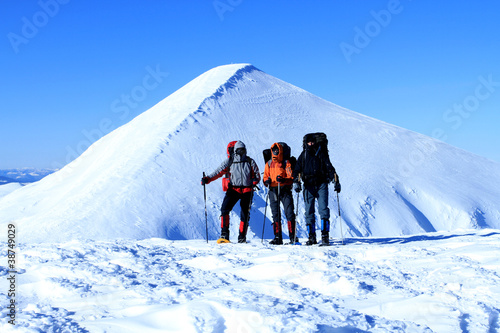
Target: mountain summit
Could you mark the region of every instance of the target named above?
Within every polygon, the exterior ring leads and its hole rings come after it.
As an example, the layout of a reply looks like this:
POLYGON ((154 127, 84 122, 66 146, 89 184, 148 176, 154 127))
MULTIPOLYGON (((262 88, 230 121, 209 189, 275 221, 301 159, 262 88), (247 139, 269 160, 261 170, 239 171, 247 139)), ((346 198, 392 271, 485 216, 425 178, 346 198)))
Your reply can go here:
MULTIPOLYGON (((201 75, 128 123, 97 141, 79 157, 59 171, 33 184, 23 187, 0 199, 0 224, 16 223, 20 232, 19 240, 23 242, 51 242, 81 239, 150 238, 185 239, 205 237, 205 225, 203 191, 200 182, 203 171, 211 172, 224 159, 227 142, 240 139, 247 145, 248 156, 254 157, 263 173, 262 150, 279 141, 288 142, 295 157, 300 153, 303 135, 309 132, 324 132, 328 135, 330 156, 341 180, 340 206, 342 213, 343 229, 347 236, 391 236, 467 228, 500 228, 500 164, 472 154, 433 139, 342 108, 267 74, 247 63, 216 67, 201 75)), ((214 240, 220 233, 219 209, 223 196, 220 182, 207 185, 209 237, 214 240)), ((249 228, 261 236, 266 191, 262 188, 254 197, 249 228)), ((333 236, 339 236, 337 200, 332 187, 330 196, 333 236)), ((303 201, 300 197, 298 222, 300 237, 304 237, 303 201)), ((239 222, 237 212, 231 214, 232 235, 236 235, 239 222)), ((265 237, 271 237, 270 222, 265 237)))

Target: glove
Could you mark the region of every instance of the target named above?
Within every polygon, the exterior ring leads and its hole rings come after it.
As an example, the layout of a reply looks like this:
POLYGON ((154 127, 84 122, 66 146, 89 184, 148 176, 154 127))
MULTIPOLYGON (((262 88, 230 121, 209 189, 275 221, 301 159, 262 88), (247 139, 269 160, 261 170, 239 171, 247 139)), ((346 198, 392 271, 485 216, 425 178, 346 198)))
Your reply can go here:
POLYGON ((278 175, 276 178, 276 180, 279 184, 280 183, 283 181, 283 177, 280 176, 282 175, 278 175))
POLYGON ((271 183, 271 178, 268 178, 268 179, 264 181, 264 185, 267 187, 269 187, 269 186, 271 183))
POLYGON ((201 180, 201 184, 202 186, 210 183, 210 178, 208 177, 203 177, 201 180))
POLYGON ((335 182, 334 180, 334 191, 338 193, 342 192, 341 191, 341 187, 340 182, 335 182))
POLYGON ((293 184, 293 188, 297 193, 301 192, 302 188, 301 189, 301 184, 298 182, 297 182, 293 184))

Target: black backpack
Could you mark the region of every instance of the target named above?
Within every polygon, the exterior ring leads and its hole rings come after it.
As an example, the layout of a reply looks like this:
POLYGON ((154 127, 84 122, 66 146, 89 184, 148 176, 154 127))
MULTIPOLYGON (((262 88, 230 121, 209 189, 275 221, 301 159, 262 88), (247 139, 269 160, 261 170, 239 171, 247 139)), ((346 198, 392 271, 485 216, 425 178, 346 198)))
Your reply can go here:
POLYGON ((321 154, 320 155, 329 160, 328 141, 327 137, 325 133, 318 132, 316 133, 312 133, 306 134, 303 138, 303 150, 306 150, 307 144, 309 142, 313 142, 320 147, 318 148, 317 152, 321 154))
MULTIPOLYGON (((325 162, 330 160, 328 148, 328 141, 327 137, 325 133, 318 132, 316 133, 312 133, 306 134, 303 138, 303 148, 305 152, 308 142, 314 142, 318 147, 316 153, 323 162, 322 165, 322 172, 328 173, 325 162)), ((304 159, 302 163, 305 163, 304 159)), ((304 168, 304 165, 301 166, 304 168)))
POLYGON ((313 142, 318 145, 320 146, 323 151, 324 152, 328 153, 328 141, 327 137, 325 133, 317 132, 319 133, 312 133, 306 134, 303 138, 303 149, 306 149, 307 143, 308 142, 313 142))
MULTIPOLYGON (((277 143, 281 145, 283 149, 283 161, 289 160, 288 161, 290 162, 292 170, 294 170, 296 162, 296 158, 293 156, 291 156, 291 149, 286 143, 282 142, 277 143)), ((263 155, 265 163, 267 163, 272 160, 272 153, 270 148, 268 149, 263 150, 263 155)))

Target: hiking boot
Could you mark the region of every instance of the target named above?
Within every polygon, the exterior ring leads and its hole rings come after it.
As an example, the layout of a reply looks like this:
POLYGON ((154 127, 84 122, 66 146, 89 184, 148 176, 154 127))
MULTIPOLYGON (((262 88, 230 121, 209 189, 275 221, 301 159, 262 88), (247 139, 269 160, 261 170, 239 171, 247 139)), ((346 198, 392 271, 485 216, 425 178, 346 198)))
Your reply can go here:
POLYGON ((283 241, 281 235, 277 236, 275 236, 275 238, 269 242, 269 244, 274 245, 283 245, 283 241))
POLYGON ((308 246, 312 245, 317 244, 316 235, 315 224, 314 222, 312 223, 307 225, 307 226, 309 233, 308 239, 305 244, 308 246))
POLYGON ((281 223, 277 222, 273 222, 273 228, 275 236, 275 238, 269 242, 269 244, 274 245, 282 245, 283 243, 282 236, 282 232, 281 223))
POLYGON ((306 241, 305 245, 309 246, 313 245, 318 244, 315 236, 313 237, 310 236, 308 240, 306 241))
POLYGON ((291 221, 288 221, 288 228, 289 234, 290 244, 294 244, 300 241, 299 240, 295 235, 296 225, 295 219, 291 221))
POLYGON ((229 215, 224 215, 222 216, 221 217, 221 234, 220 238, 222 238, 228 240, 229 240, 229 233, 230 235, 229 228, 229 215))
POLYGON ((240 224, 238 240, 238 243, 246 243, 246 236, 248 227, 248 223, 246 223, 243 221, 241 221, 240 224))
POLYGON ((306 244, 306 245, 310 246, 311 245, 318 244, 316 239, 316 235, 315 231, 311 233, 309 233, 308 241, 307 239, 306 244))
POLYGON ((327 245, 329 245, 329 237, 330 221, 327 219, 322 219, 322 244, 327 245))
POLYGON ((322 244, 327 245, 329 245, 330 244, 329 239, 329 232, 327 231, 322 231, 322 244))

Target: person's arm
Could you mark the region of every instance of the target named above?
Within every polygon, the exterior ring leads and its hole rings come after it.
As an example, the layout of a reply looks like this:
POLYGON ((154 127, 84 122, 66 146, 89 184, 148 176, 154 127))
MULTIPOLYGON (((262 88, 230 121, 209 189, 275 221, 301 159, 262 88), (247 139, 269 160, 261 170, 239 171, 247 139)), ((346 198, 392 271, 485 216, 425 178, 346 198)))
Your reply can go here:
POLYGON ((271 182, 267 180, 270 179, 270 172, 269 163, 266 162, 265 165, 265 169, 264 173, 263 180, 265 186, 269 186, 271 182))
POLYGON ((259 169, 256 163, 252 158, 251 160, 251 165, 253 173, 252 177, 253 185, 254 186, 258 185, 259 181, 260 183, 261 178, 260 174, 259 169))
POLYGON ((336 171, 331 162, 327 153, 323 153, 323 157, 321 160, 323 161, 326 172, 326 175, 329 181, 330 182, 335 181, 336 177, 336 171))
POLYGON ((286 164, 285 173, 286 175, 285 180, 286 180, 291 184, 294 178, 293 177, 293 172, 290 161, 287 161, 286 164))
POLYGON ((295 167, 292 173, 292 177, 294 181, 295 182, 299 182, 299 175, 303 172, 302 168, 303 162, 304 155, 303 157, 303 151, 299 156, 296 163, 295 167))
POLYGON ((229 172, 230 164, 230 159, 228 158, 213 172, 210 174, 206 175, 206 184, 207 184, 221 177, 225 174, 229 172))

